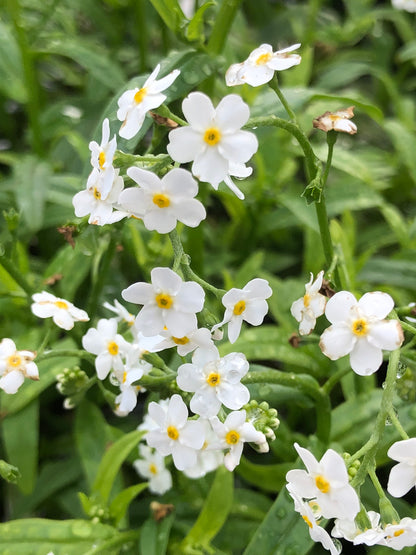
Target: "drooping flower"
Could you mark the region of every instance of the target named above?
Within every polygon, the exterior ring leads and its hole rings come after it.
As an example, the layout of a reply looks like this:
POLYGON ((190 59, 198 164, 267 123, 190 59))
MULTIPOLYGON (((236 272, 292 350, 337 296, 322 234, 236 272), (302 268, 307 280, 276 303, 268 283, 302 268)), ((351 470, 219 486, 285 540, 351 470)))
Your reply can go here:
POLYGON ((212 328, 212 332, 228 322, 228 338, 230 343, 234 343, 239 336, 243 320, 254 326, 260 325, 268 311, 268 305, 266 301, 273 293, 266 279, 255 278, 247 283, 243 289, 232 288, 222 297, 222 302, 226 309, 223 321, 212 328))
POLYGON ((135 327, 146 336, 158 335, 166 328, 176 337, 183 337, 187 331, 197 325, 196 313, 201 311, 204 303, 205 293, 200 285, 193 281, 183 282, 179 275, 169 268, 154 268, 151 272, 151 284, 140 282, 133 284, 122 291, 122 298, 129 302, 144 305, 136 319, 135 327))
POLYGON ((390 494, 394 497, 401 497, 407 493, 412 487, 416 486, 416 438, 411 438, 406 440, 398 441, 392 444, 387 453, 388 456, 399 463, 392 468, 389 477, 387 489, 390 494))
POLYGON ((8 394, 15 394, 24 381, 25 377, 35 381, 39 380, 39 375, 37 366, 33 361, 36 355, 33 351, 18 351, 14 342, 8 338, 4 338, 0 343, 0 388, 8 394))
POLYGON ((249 108, 238 95, 228 95, 224 97, 215 110, 209 97, 200 92, 192 92, 182 102, 182 110, 189 125, 172 130, 169 134, 168 154, 177 162, 182 163, 193 161, 192 172, 199 180, 210 183, 216 190, 222 181, 242 200, 244 196, 231 180, 230 176, 245 177, 251 174, 252 170, 244 165, 258 149, 257 137, 253 133, 240 129, 249 119, 249 108))
POLYGON ((210 419, 212 427, 218 438, 218 447, 214 442, 212 447, 227 449, 228 451, 224 458, 224 465, 229 471, 233 471, 238 464, 239 464, 245 442, 252 442, 260 445, 265 443, 266 439, 263 433, 256 430, 252 424, 246 421, 246 410, 242 410, 229 413, 226 419, 223 423, 215 416, 210 419))
POLYGON ((129 188, 124 190, 119 197, 119 203, 126 212, 142 219, 146 229, 155 230, 160 233, 168 233, 174 229, 179 221, 190 227, 197 227, 206 216, 206 211, 201 202, 194 198, 198 192, 198 185, 189 172, 180 168, 174 168, 161 179, 153 173, 136 167, 132 167, 127 170, 127 175, 138 184, 140 188, 129 188))
POLYGON ((332 130, 340 132, 344 132, 352 135, 357 132, 357 126, 350 120, 354 115, 353 110, 355 106, 350 106, 350 107, 333 112, 328 111, 313 120, 313 127, 327 132, 332 130))
POLYGON ((404 548, 414 546, 416 545, 416 520, 406 517, 398 523, 387 524, 384 528, 385 538, 378 543, 386 546, 394 550, 400 551, 404 548))
POLYGON ((416 1, 414 0, 392 0, 392 6, 397 9, 401 9, 411 13, 416 13, 416 1))
POLYGON ((295 443, 295 448, 308 470, 294 469, 287 473, 286 478, 290 485, 290 489, 301 497, 310 499, 315 498, 321 509, 322 515, 326 518, 354 519, 360 508, 360 503, 357 493, 349 483, 348 473, 344 461, 341 456, 332 449, 328 449, 319 462, 315 458, 311 452, 295 443))
POLYGON ((103 305, 106 308, 117 315, 115 319, 119 322, 122 321, 126 323, 130 326, 133 326, 135 319, 135 317, 130 313, 128 311, 117 299, 114 299, 114 306, 107 302, 104 302, 103 305))
POLYGON ((148 486, 150 491, 155 494, 162 495, 172 487, 172 477, 170 472, 165 466, 165 458, 146 445, 141 444, 139 447, 139 453, 141 458, 134 461, 133 466, 139 475, 140 475, 148 480, 148 486))
POLYGON ((54 323, 62 329, 69 330, 73 328, 76 321, 89 321, 89 316, 85 311, 76 307, 70 302, 45 291, 32 295, 33 303, 31 309, 34 315, 41 318, 45 318, 52 317, 54 323))
POLYGON ((174 464, 178 470, 183 470, 191 467, 195 465, 197 461, 197 450, 201 449, 205 441, 204 428, 201 422, 197 421, 188 420, 188 410, 182 399, 178 394, 174 394, 170 399, 166 409, 159 404, 152 402, 149 405, 148 410, 150 417, 157 423, 157 428, 149 431, 146 435, 146 440, 149 446, 156 448, 159 453, 163 456, 172 455, 174 464))
POLYGON ((326 305, 325 314, 332 325, 324 331, 319 342, 322 352, 332 360, 336 360, 349 353, 351 367, 358 375, 369 375, 375 372, 382 363, 382 349, 390 351, 400 347, 403 341, 403 334, 400 324, 397 320, 384 320, 393 308, 394 302, 390 295, 382 292, 373 292, 364 294, 358 302, 352 293, 345 291, 340 291, 330 298, 326 305))
POLYGON ((172 84, 180 73, 180 71, 176 69, 161 79, 156 80, 160 70, 160 65, 159 63, 141 88, 135 88, 124 92, 118 100, 118 105, 117 118, 123 122, 119 131, 119 135, 126 139, 130 139, 138 133, 143 123, 146 113, 150 110, 158 107, 164 102, 167 97, 162 92, 172 84))
POLYGON ((211 332, 206 328, 197 328, 195 327, 187 332, 181 337, 172 336, 168 331, 161 332, 161 336, 165 338, 160 343, 155 346, 155 350, 159 351, 167 348, 176 347, 177 351, 180 356, 185 356, 193 351, 197 349, 209 349, 215 346, 214 345, 211 332))
POLYGON ((227 86, 232 86, 241 85, 246 83, 252 86, 258 86, 269 82, 273 77, 275 71, 281 71, 301 63, 301 55, 290 53, 297 49, 302 45, 296 44, 284 49, 273 52, 272 46, 268 44, 262 44, 252 52, 244 62, 231 65, 227 71, 225 77, 227 86))
POLYGON ((299 328, 299 335, 307 335, 314 329, 316 322, 316 318, 324 314, 326 301, 326 297, 318 292, 322 286, 324 271, 318 273, 315 281, 313 281, 313 273, 310 274, 310 280, 305 286, 305 295, 293 303, 291 307, 291 315, 300 323, 299 328))
POLYGON ((103 173, 94 168, 89 178, 86 189, 75 194, 72 200, 76 217, 83 217, 89 214, 90 216, 87 223, 101 226, 117 222, 128 215, 127 213, 117 209, 119 196, 124 187, 124 183, 123 179, 119 174, 119 169, 115 170, 114 175, 114 179, 111 185, 110 189, 106 195, 104 195, 103 173))
POLYGON ((105 118, 102 125, 102 138, 100 146, 96 141, 91 141, 89 144, 89 148, 91 152, 91 165, 101 173, 102 191, 102 197, 106 198, 111 189, 114 179, 115 169, 113 166, 113 160, 115 151, 117 147, 116 136, 114 135, 113 139, 109 140, 110 134, 109 119, 105 118))
POLYGON ((195 393, 190 402, 190 407, 193 412, 207 418, 217 415, 222 404, 228 408, 235 410, 239 409, 249 401, 250 397, 249 389, 239 382, 249 370, 249 365, 245 356, 241 353, 230 353, 221 359, 216 346, 209 349, 199 349, 193 354, 192 362, 181 365, 178 369, 177 382, 178 386, 184 391, 195 393))
POLYGON ((373 511, 368 511, 367 515, 372 527, 364 531, 359 528, 354 520, 349 520, 335 519, 334 526, 331 532, 331 535, 336 538, 343 538, 357 545, 363 544, 371 546, 380 543, 384 537, 384 533, 380 525, 380 514, 373 511))

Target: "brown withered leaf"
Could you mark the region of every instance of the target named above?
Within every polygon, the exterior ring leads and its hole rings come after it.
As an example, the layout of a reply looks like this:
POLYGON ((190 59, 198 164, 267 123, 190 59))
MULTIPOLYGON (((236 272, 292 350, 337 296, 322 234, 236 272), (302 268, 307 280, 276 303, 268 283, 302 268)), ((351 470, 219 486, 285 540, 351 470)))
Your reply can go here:
POLYGON ((76 227, 71 225, 67 225, 69 226, 62 226, 57 228, 57 231, 64 236, 65 241, 67 241, 71 246, 73 249, 75 246, 75 242, 73 237, 73 233, 76 231, 76 227))
POLYGON ((177 128, 178 124, 169 118, 164 117, 159 115, 154 112, 150 111, 149 113, 154 120, 159 125, 165 126, 171 129, 177 128))
POLYGON ((174 505, 172 504, 163 504, 156 501, 154 501, 150 503, 150 507, 154 520, 158 522, 163 519, 171 513, 174 509, 174 505))

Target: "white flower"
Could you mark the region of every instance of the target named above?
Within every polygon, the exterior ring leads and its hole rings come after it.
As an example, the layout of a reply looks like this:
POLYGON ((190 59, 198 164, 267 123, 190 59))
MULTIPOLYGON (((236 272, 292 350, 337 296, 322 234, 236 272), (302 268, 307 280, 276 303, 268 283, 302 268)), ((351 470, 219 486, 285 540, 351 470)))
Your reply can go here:
POLYGON ((322 286, 324 272, 322 270, 317 276, 315 281, 313 281, 313 273, 310 274, 310 280, 305 286, 305 295, 293 303, 291 307, 291 315, 300 323, 299 330, 300 335, 307 335, 312 331, 316 323, 316 318, 320 316, 324 313, 326 301, 326 297, 318 292, 322 286))
MULTIPOLYGON (((155 420, 154 420, 147 411, 144 416, 141 424, 136 428, 140 431, 143 431, 147 433, 153 430, 157 430, 159 427, 155 420)), ((161 399, 157 404, 166 412, 169 405, 170 399, 161 399)))
POLYGON ((396 524, 387 524, 384 528, 385 539, 377 543, 382 545, 386 545, 391 549, 399 551, 406 547, 408 547, 416 545, 416 520, 406 517, 402 519, 396 524))
POLYGON ((331 532, 332 537, 343 538, 357 545, 363 544, 371 546, 380 542, 384 537, 384 533, 379 523, 380 519, 380 514, 373 511, 368 511, 367 515, 372 527, 363 531, 359 528, 354 520, 335 519, 334 526, 331 532))
POLYGON ((119 416, 125 416, 131 412, 136 407, 138 394, 142 387, 133 385, 133 383, 137 381, 142 377, 144 373, 142 368, 137 368, 129 371, 125 370, 123 373, 123 377, 119 383, 120 390, 120 394, 115 397, 115 407, 116 405, 115 413, 119 416))
POLYGON ((307 471, 298 469, 290 470, 285 477, 290 484, 291 491, 304 498, 315 498, 321 509, 323 517, 328 518, 354 519, 360 508, 360 502, 357 494, 349 483, 348 475, 345 463, 341 456, 332 449, 328 449, 319 462, 315 458, 311 452, 295 443, 294 446, 306 467, 307 471))
POLYGON ((34 315, 41 318, 45 318, 52 317, 54 323, 62 329, 69 330, 73 328, 76 321, 89 321, 89 316, 85 311, 78 308, 68 301, 64 299, 57 297, 50 293, 43 291, 43 292, 34 294, 32 298, 34 302, 31 306, 31 309, 34 315))
POLYGON ((122 321, 126 323, 130 326, 133 326, 135 319, 135 317, 130 313, 128 311, 118 300, 114 299, 114 306, 107 302, 104 302, 103 305, 106 308, 117 315, 116 319, 118 322, 122 321))
POLYGON ((181 337, 172 336, 168 331, 161 332, 161 336, 165 338, 160 343, 155 346, 155 350, 159 351, 173 347, 177 347, 177 351, 180 356, 185 356, 193 351, 197 349, 209 349, 214 347, 211 332, 206 328, 199 328, 194 327, 181 337))
POLYGON ((192 362, 181 365, 178 369, 177 382, 178 386, 184 391, 195 393, 190 402, 190 407, 193 412, 207 418, 217 415, 223 403, 228 408, 235 410, 239 409, 250 400, 249 389, 239 382, 249 369, 249 365, 243 353, 230 353, 221 359, 216 346, 209 349, 199 349, 193 354, 192 362))
POLYGON ((186 406, 181 397, 177 393, 170 398, 167 409, 154 402, 150 403, 148 409, 149 415, 158 425, 157 429, 149 431, 146 436, 146 440, 149 446, 156 448, 159 453, 164 456, 172 454, 174 464, 178 470, 182 470, 195 466, 197 459, 196 451, 202 448, 205 438, 204 431, 204 427, 200 421, 188 421, 188 411, 186 406))
POLYGON ((175 162, 184 163, 193 161, 192 172, 199 180, 209 182, 216 190, 223 180, 227 185, 241 200, 244 196, 231 180, 229 176, 246 177, 252 173, 252 168, 246 168, 245 164, 257 150, 258 146, 257 138, 253 133, 240 129, 247 121, 249 117, 249 108, 238 95, 228 95, 224 97, 215 110, 209 97, 199 92, 193 92, 182 102, 182 110, 189 125, 172 130, 169 134, 168 152, 175 162))
POLYGON ((118 101, 119 108, 117 112, 117 118, 123 122, 119 131, 119 135, 126 139, 130 139, 138 133, 143 123, 146 113, 150 110, 158 107, 166 100, 166 95, 160 94, 171 85, 180 73, 180 70, 174 70, 160 80, 155 80, 160 70, 160 65, 159 63, 141 88, 135 88, 124 92, 118 101))
POLYGON ((313 120, 313 127, 327 132, 333 130, 339 132, 344 132, 350 134, 355 134, 357 131, 357 126, 350 120, 354 115, 353 111, 354 105, 349 107, 335 112, 330 112, 328 111, 313 120))
POLYGON ((83 336, 82 341, 83 348, 87 351, 96 355, 95 366, 99 380, 104 380, 112 369, 116 372, 123 373, 125 369, 122 357, 125 357, 131 348, 131 346, 122 336, 117 333, 117 323, 116 319, 100 319, 97 324, 97 328, 90 328, 87 333, 83 336))
MULTIPOLYGON (((218 447, 229 450, 224 459, 224 465, 229 471, 233 471, 238 464, 239 464, 245 442, 252 442, 258 444, 263 444, 266 440, 264 434, 256 430, 252 424, 246 421, 246 410, 230 412, 223 424, 216 415, 210 420, 212 427, 218 438, 218 447)), ((213 447, 217 447, 214 442, 213 447)))
POLYGON ((246 83, 252 86, 258 86, 269 82, 273 77, 275 71, 281 71, 301 63, 301 56, 296 54, 289 53, 299 48, 301 44, 296 44, 284 49, 274 52, 271 45, 267 44, 262 44, 252 52, 244 62, 231 65, 227 71, 225 77, 227 86, 234 86, 246 83))
POLYGON ((149 447, 143 444, 139 446, 139 452, 141 459, 138 459, 133 462, 133 466, 139 475, 149 480, 149 490, 153 493, 160 495, 162 495, 172 487, 172 477, 170 472, 166 469, 164 459, 159 453, 155 452, 149 447))
POLYGON ((395 442, 388 450, 387 455, 391 458, 399 462, 399 464, 395 465, 391 470, 388 482, 387 491, 394 497, 401 497, 407 493, 412 487, 416 486, 416 438, 411 438, 409 439, 395 442))
POLYGON ((400 347, 403 341, 403 334, 400 324, 397 320, 383 320, 393 308, 394 302, 390 295, 382 292, 373 292, 364 294, 358 302, 352 293, 345 291, 341 291, 330 298, 326 305, 325 314, 327 318, 333 325, 326 329, 320 338, 320 345, 322 352, 332 360, 336 360, 349 353, 351 367, 358 375, 369 375, 375 372, 382 363, 382 349, 390 351, 400 347))
POLYGON ((190 227, 197 227, 206 216, 206 211, 201 202, 194 198, 198 192, 198 185, 189 172, 180 168, 174 168, 161 179, 153 173, 136 167, 132 167, 127 170, 127 175, 138 184, 140 188, 129 188, 123 191, 119 198, 119 203, 126 212, 142 219, 145 226, 148 230, 155 230, 159 233, 168 233, 174 229, 179 221, 190 227))
POLYGON ((91 141, 89 144, 89 148, 91 152, 91 166, 102 173, 101 177, 102 183, 102 197, 105 198, 111 189, 114 179, 115 169, 112 164, 115 151, 117 147, 116 136, 114 135, 113 139, 109 140, 110 133, 109 121, 107 117, 103 122, 102 127, 102 140, 100 145, 95 141, 91 141))
POLYGON ((140 282, 133 284, 122 291, 122 298, 129 302, 144 305, 137 316, 135 325, 137 329, 147 336, 155 335, 167 328, 174 337, 183 337, 187 331, 197 325, 196 313, 201 311, 204 303, 205 293, 200 285, 193 281, 183 282, 179 275, 168 268, 154 268, 151 272, 151 284, 140 282))
POLYGON ((222 297, 222 302, 226 309, 223 321, 213 327, 211 331, 214 331, 223 325, 228 322, 228 338, 230 343, 234 343, 239 336, 243 320, 254 326, 260 325, 268 311, 268 305, 265 299, 269 298, 272 294, 272 290, 266 280, 257 278, 248 282, 243 289, 232 288, 222 297))
POLYGON ((397 9, 402 9, 408 12, 412 13, 416 13, 416 0, 392 0, 392 6, 397 9))
POLYGON ((94 168, 89 177, 86 189, 77 193, 72 200, 76 217, 83 217, 90 214, 88 223, 101 226, 117 222, 128 215, 126 212, 116 210, 119 196, 124 187, 124 183, 123 179, 119 174, 119 169, 115 170, 114 175, 114 179, 108 192, 104 193, 106 185, 103 173, 94 168))
POLYGON ((309 532, 310 536, 313 541, 321 543, 324 548, 330 551, 331 555, 337 555, 342 551, 334 543, 334 542, 326 530, 318 525, 314 512, 309 503, 304 502, 302 498, 288 484, 287 487, 290 495, 294 501, 295 510, 300 513, 303 519, 309 527, 309 532))
POLYGON ((29 351, 17 351, 15 343, 10 338, 4 338, 0 343, 0 389, 4 390, 6 394, 15 394, 24 381, 25 377, 36 381, 40 379, 37 366, 33 361, 37 353, 29 351))
POLYGON ((214 470, 223 464, 223 453, 221 449, 216 448, 217 436, 214 432, 210 423, 207 419, 200 418, 199 421, 204 426, 205 440, 201 449, 197 451, 197 460, 195 465, 184 470, 184 474, 190 478, 197 479, 202 477, 214 470))

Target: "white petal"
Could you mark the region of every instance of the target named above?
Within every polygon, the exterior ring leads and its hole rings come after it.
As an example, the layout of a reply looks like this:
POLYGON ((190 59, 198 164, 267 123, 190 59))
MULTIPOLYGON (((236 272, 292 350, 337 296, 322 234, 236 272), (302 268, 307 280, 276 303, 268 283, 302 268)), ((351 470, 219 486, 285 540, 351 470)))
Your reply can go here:
POLYGON ((215 146, 210 146, 201 153, 198 153, 192 166, 192 173, 201 181, 207 182, 213 185, 214 187, 224 180, 228 173, 228 161, 221 156, 218 150, 215 146))
POLYGON ((243 319, 242 315, 238 316, 234 316, 229 322, 228 327, 228 339, 231 344, 235 343, 240 333, 243 319))
POLYGON ((178 274, 169 268, 158 267, 152 269, 151 274, 151 279, 153 287, 157 291, 168 292, 172 295, 176 295, 180 290, 183 285, 183 281, 178 274))
POLYGON ((2 389, 8 394, 15 394, 20 387, 24 383, 24 378, 23 374, 19 371, 13 370, 1 378, 0 379, 0 389, 2 389))
POLYGON ((389 477, 387 491, 394 497, 401 497, 407 493, 416 483, 416 465, 409 465, 405 463, 399 463, 392 468, 389 477))
POLYGON ((250 116, 249 106, 244 102, 240 96, 233 94, 226 96, 221 100, 216 109, 215 121, 221 131, 225 133, 235 132, 241 128, 246 123, 250 116))
POLYGON ((365 338, 357 341, 353 349, 350 354, 350 361, 351 367, 358 375, 369 375, 377 371, 382 363, 382 349, 372 346, 365 338))
POLYGON ((376 291, 378 292, 371 292, 364 294, 358 302, 359 306, 368 317, 372 316, 378 319, 383 319, 390 313, 394 306, 394 302, 391 296, 386 293, 376 291))
POLYGON ((250 399, 250 395, 249 391, 246 386, 240 383, 235 384, 224 384, 219 388, 218 393, 218 399, 228 408, 235 410, 241 409, 242 406, 248 403, 250 399))
POLYGON ((272 79, 274 74, 274 70, 270 68, 266 65, 246 65, 239 73, 238 77, 244 82, 254 87, 259 86, 268 82, 272 79))
POLYGON ((416 467, 416 438, 410 438, 410 439, 398 441, 392 444, 387 453, 388 456, 393 459, 400 462, 409 461, 414 461, 416 467))
POLYGON ((224 135, 220 142, 218 144, 218 151, 226 159, 235 163, 244 163, 248 161, 258 149, 258 142, 257 138, 252 132, 242 130, 229 135, 224 135))
POLYGON ((321 336, 319 345, 323 353, 332 360, 336 360, 350 353, 354 347, 356 342, 356 338, 348 326, 341 324, 335 324, 325 330, 321 336))
POLYGON ((192 92, 184 100, 182 104, 182 110, 185 117, 189 124, 195 129, 203 133, 207 128, 212 126, 212 120, 215 115, 215 110, 209 97, 203 93, 199 92, 192 92))
POLYGON ((154 295, 154 291, 152 285, 142 282, 138 282, 121 291, 123 292, 121 294, 125 301, 137 304, 146 304, 153 299, 154 295))
POLYGON ((142 333, 146 337, 153 336, 163 331, 165 323, 163 319, 162 310, 157 307, 151 306, 144 306, 136 317, 135 325, 136 329, 142 333))
POLYGON ((186 163, 194 160, 201 151, 205 149, 206 144, 203 140, 203 133, 190 127, 182 127, 172 130, 169 134, 169 143, 167 146, 167 151, 173 160, 180 163, 186 163))
POLYGON ((396 320, 387 320, 389 321, 384 321, 372 323, 367 337, 369 342, 376 347, 390 351, 399 348, 404 339, 403 332, 400 323, 396 320))
POLYGON ((328 301, 326 305, 325 314, 327 318, 332 324, 344 322, 350 318, 351 314, 351 309, 357 305, 357 301, 353 294, 347 291, 342 291, 337 293, 332 297, 328 301))

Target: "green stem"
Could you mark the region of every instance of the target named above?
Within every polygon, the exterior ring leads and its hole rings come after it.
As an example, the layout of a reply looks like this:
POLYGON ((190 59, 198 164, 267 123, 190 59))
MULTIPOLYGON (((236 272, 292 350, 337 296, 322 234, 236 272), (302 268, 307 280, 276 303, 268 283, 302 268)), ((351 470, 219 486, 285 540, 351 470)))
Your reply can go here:
POLYGON ((410 438, 402 426, 396 413, 396 412, 392 406, 389 411, 388 415, 392 423, 401 436, 403 440, 406 440, 410 438))
POLYGON ((234 20, 242 0, 224 0, 221 4, 216 17, 211 33, 207 46, 207 50, 211 55, 216 56, 222 53, 227 38, 229 34, 229 31, 234 20))
POLYGON ((297 123, 297 119, 295 114, 288 103, 279 86, 278 83, 277 75, 275 73, 272 79, 269 83, 270 88, 275 92, 282 104, 290 118, 295 124, 297 123))
POLYGON ((322 178, 322 187, 325 187, 332 161, 334 146, 336 142, 338 136, 336 131, 332 130, 327 133, 327 141, 328 147, 327 158, 324 172, 322 178))
MULTIPOLYGON (((329 222, 327 212, 325 199, 323 190, 322 192, 320 201, 315 203, 315 207, 321 238, 323 250, 327 266, 330 267, 333 259, 334 253, 332 241, 329 228, 329 222)), ((336 271, 336 267, 334 273, 334 275, 336 271)))
POLYGON ((322 391, 327 394, 331 393, 330 392, 337 383, 346 375, 351 372, 351 368, 348 366, 349 367, 342 368, 338 370, 331 376, 329 378, 322 387, 322 391))
POLYGON ((36 364, 52 358, 63 357, 68 357, 81 358, 87 360, 93 364, 96 357, 92 354, 83 350, 54 350, 46 352, 36 357, 36 364))
POLYGON ((0 253, 0 264, 20 287, 24 291, 28 297, 30 297, 36 292, 32 287, 27 281, 19 270, 13 263, 4 253, 0 253))
POLYGON ((171 111, 166 105, 162 104, 161 106, 154 110, 151 110, 155 113, 165 118, 169 118, 180 126, 187 126, 189 125, 187 121, 181 118, 172 112, 171 111))
POLYGON ((403 329, 404 330, 416 335, 416 327, 406 322, 400 320, 400 323, 403 329))
POLYGON ((370 468, 368 472, 370 478, 375 488, 380 499, 386 498, 386 495, 375 472, 374 468, 370 468))

